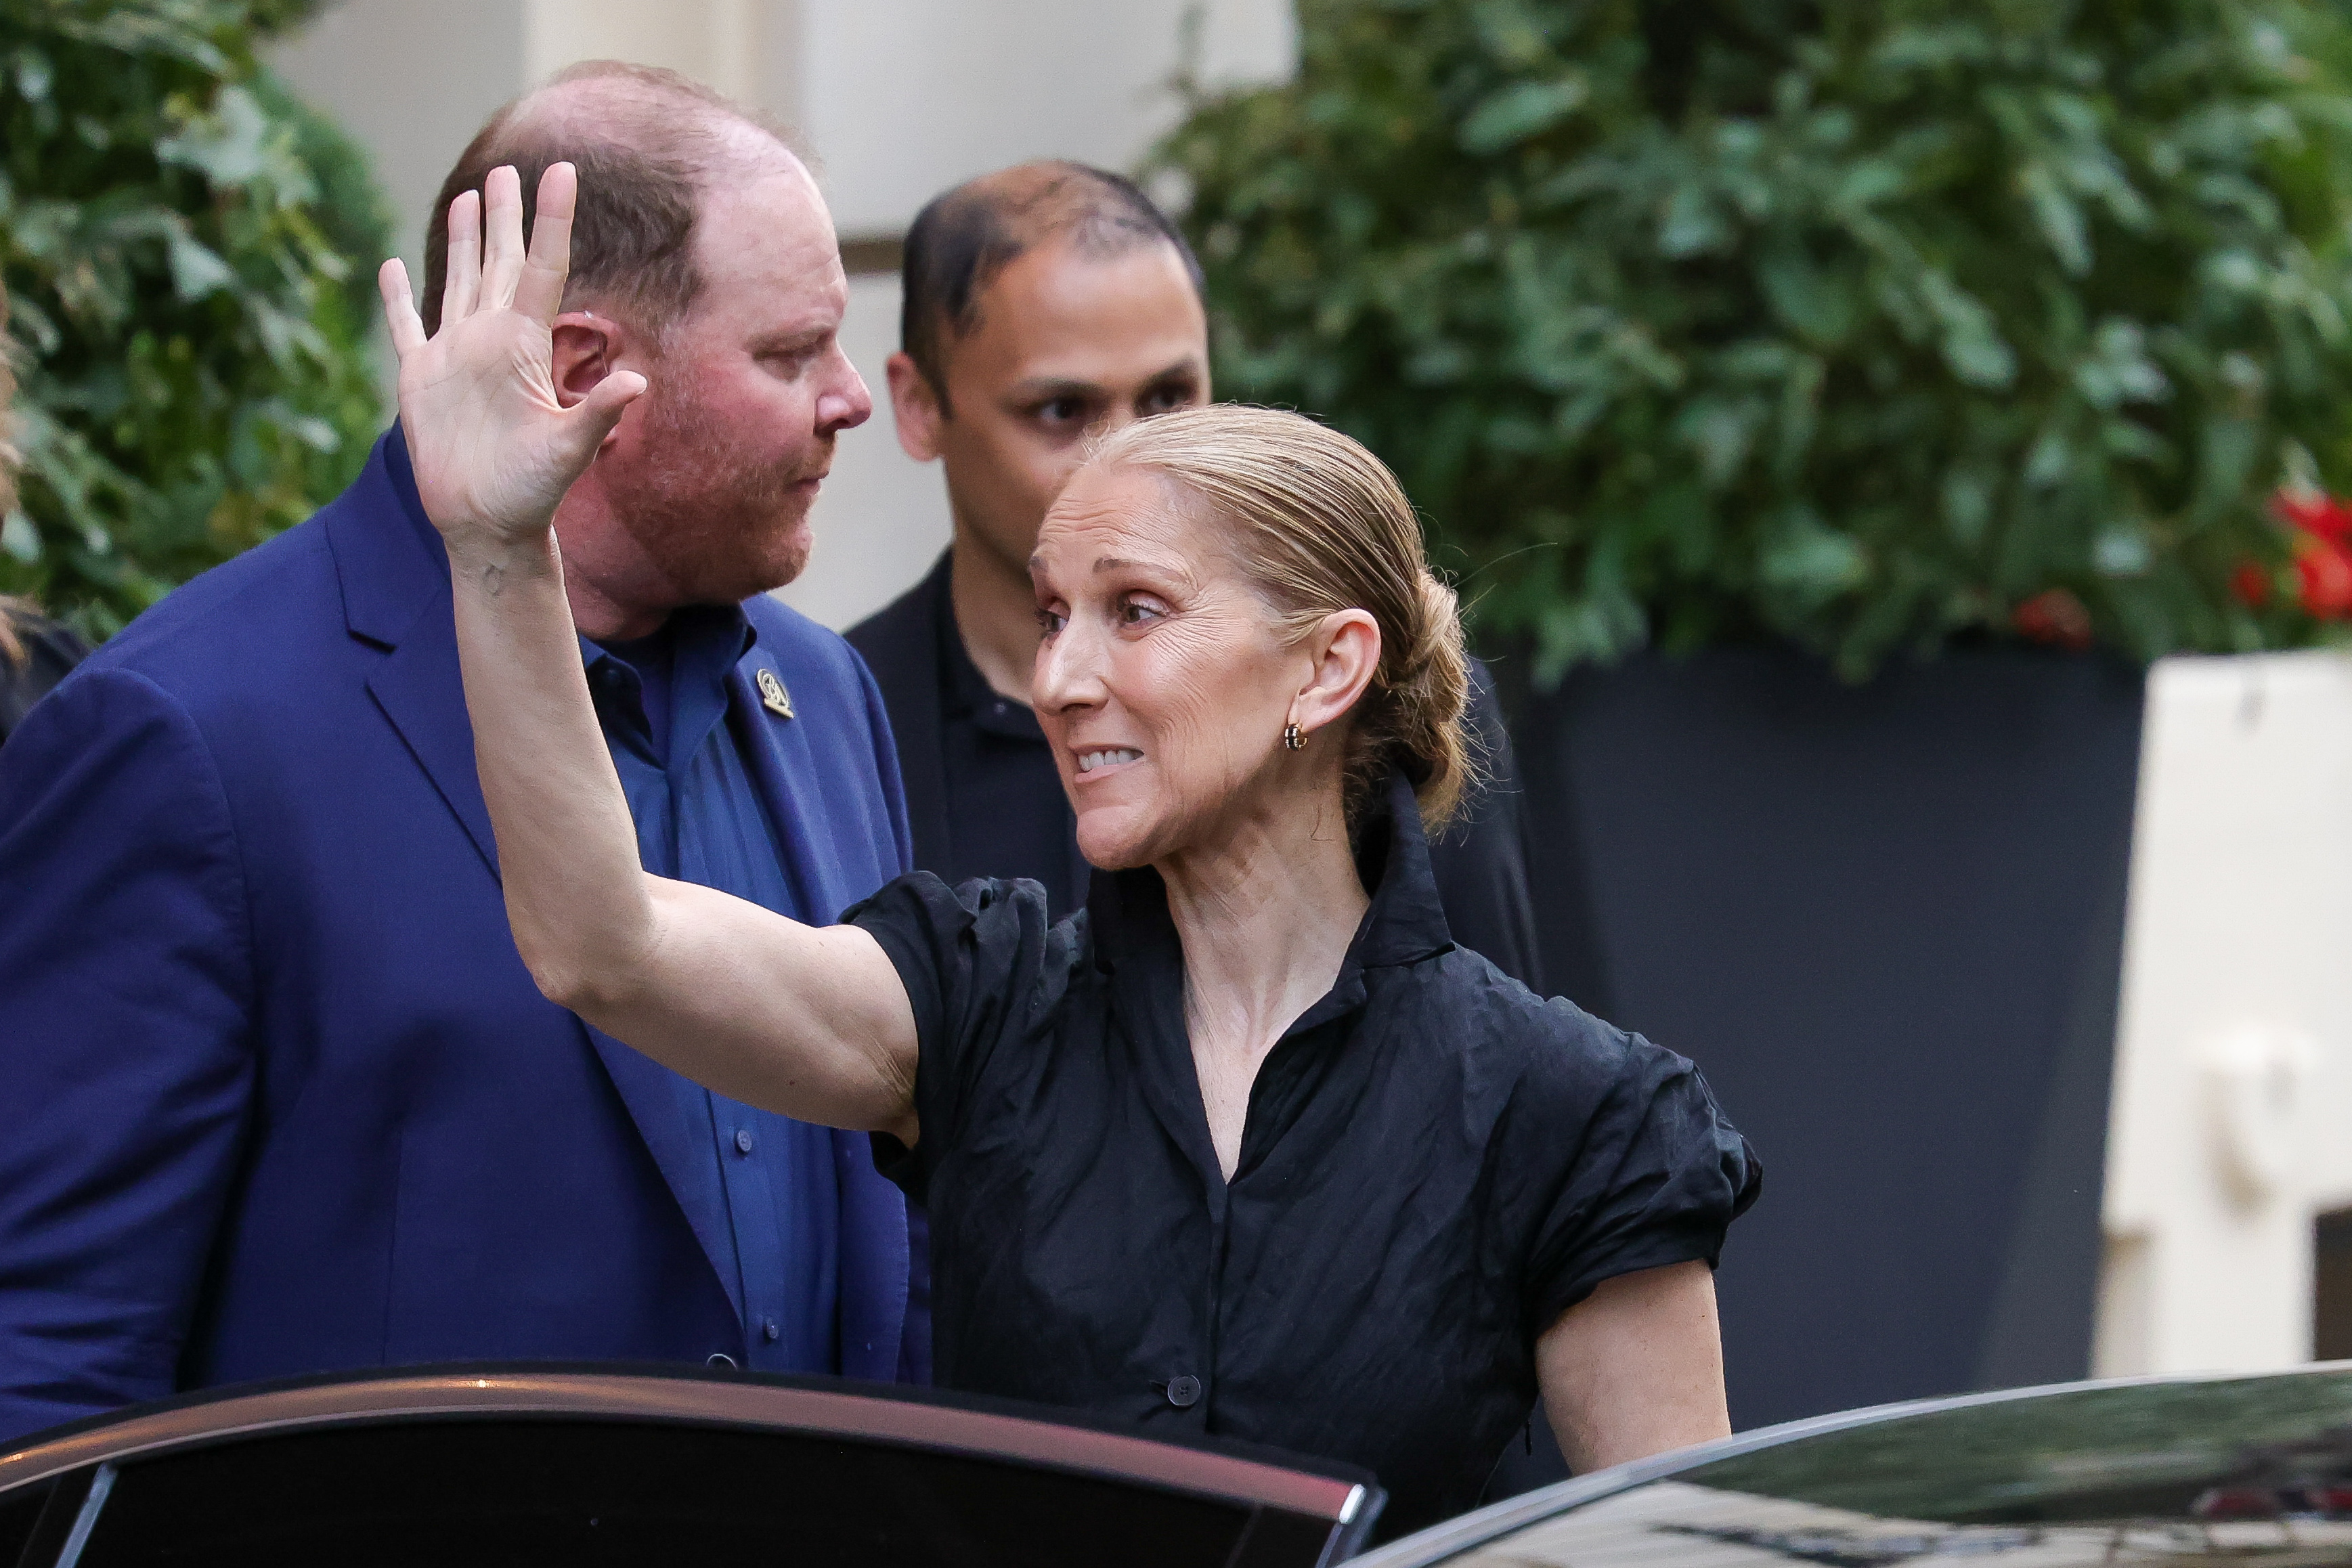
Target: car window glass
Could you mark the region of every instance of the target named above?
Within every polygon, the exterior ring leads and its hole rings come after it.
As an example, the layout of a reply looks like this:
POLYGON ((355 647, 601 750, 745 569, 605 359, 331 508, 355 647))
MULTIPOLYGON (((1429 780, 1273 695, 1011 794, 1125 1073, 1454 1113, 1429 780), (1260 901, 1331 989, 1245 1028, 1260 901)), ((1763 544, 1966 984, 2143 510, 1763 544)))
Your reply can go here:
POLYGON ((2331 1568, 2352 1564, 2352 1373, 2331 1373, 2095 1388, 1936 1411, 1814 1436, 1696 1468, 1507 1534, 1447 1560, 1463 1568, 1895 1568, 1920 1559, 1996 1559, 1998 1568, 2331 1568))
MULTIPOLYGON (((1227 1563, 1252 1521, 1247 1507, 982 1458, 941 1455, 801 1434, 620 1423, 436 1421, 281 1434, 126 1464, 77 1568, 191 1562, 232 1562, 247 1568, 413 1564, 658 1563, 857 1564, 861 1568, 1098 1562, 1186 1568, 1227 1563)), ((1320 1542, 1294 1560, 1304 1568, 1319 1556, 1320 1542)))

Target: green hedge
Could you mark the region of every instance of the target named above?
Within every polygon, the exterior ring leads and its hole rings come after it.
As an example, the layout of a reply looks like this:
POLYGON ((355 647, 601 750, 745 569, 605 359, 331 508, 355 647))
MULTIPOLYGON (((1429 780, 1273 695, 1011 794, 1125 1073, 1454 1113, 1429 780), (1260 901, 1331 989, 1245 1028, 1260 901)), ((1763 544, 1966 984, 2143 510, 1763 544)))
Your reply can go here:
POLYGON ((306 516, 355 475, 383 415, 370 353, 373 260, 391 252, 388 223, 362 154, 258 67, 255 47, 314 7, 284 0, 0 0, 0 257, 23 387, 15 437, 26 458, 18 510, 0 523, 0 593, 33 593, 94 637, 108 635, 181 581, 306 516))
POLYGON ((1677 649, 1760 636, 1792 639, 1859 678, 1889 655, 1979 634, 2106 644, 2134 656, 2294 644, 2320 629, 2294 595, 2289 541, 2265 506, 2277 486, 2347 476, 2352 106, 2329 62, 2342 54, 2338 7, 2250 0, 1299 0, 1303 68, 1292 85, 1202 100, 1159 156, 1191 183, 1190 226, 1208 271, 1222 395, 1302 406, 1360 436, 1390 460, 1433 521, 1486 629, 1533 637, 1547 671, 1654 642, 1677 649))

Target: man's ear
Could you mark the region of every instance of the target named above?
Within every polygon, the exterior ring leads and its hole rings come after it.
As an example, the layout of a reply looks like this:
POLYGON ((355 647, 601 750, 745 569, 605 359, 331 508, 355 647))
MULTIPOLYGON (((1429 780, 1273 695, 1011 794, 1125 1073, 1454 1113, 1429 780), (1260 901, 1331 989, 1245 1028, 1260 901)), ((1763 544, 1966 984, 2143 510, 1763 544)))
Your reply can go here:
POLYGON ((570 408, 583 400, 593 388, 616 369, 626 346, 625 330, 614 321, 586 311, 567 311, 558 316, 551 326, 552 350, 551 374, 556 394, 562 405, 570 408))
POLYGON ((1381 636, 1377 620, 1367 610, 1352 608, 1331 613, 1308 636, 1305 649, 1313 661, 1308 684, 1300 693, 1293 708, 1294 721, 1309 733, 1340 719, 1359 701, 1377 670, 1381 654, 1381 636))
POLYGON ((930 383, 908 354, 897 351, 885 363, 898 438, 902 448, 913 461, 928 462, 940 458, 940 428, 945 418, 939 398, 930 383))

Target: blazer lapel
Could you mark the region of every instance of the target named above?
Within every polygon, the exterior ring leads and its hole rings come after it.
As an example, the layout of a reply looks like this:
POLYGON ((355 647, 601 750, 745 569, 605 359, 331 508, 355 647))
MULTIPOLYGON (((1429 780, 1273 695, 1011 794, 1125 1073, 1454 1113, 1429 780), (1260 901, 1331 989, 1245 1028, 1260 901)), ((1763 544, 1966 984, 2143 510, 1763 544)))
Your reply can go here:
POLYGON ((431 606, 419 616, 368 682, 370 692, 468 834, 494 878, 498 875, 495 841, 475 762, 471 725, 465 707, 453 622, 445 594, 436 615, 431 606))
POLYGON ((698 1118, 709 1118, 704 1089, 602 1031, 583 1022, 581 1026, 597 1052, 666 1183, 680 1206, 731 1308, 740 1316, 740 1283, 734 1265, 734 1239, 726 1227, 727 1201, 715 1142, 694 1135, 698 1118))
MULTIPOLYGON (((472 840, 493 879, 499 875, 495 839, 479 784, 457 654, 446 552, 417 501, 398 425, 379 441, 361 482, 327 521, 344 595, 348 627, 353 636, 387 648, 385 658, 366 683, 373 697, 472 840)), ((575 1018, 574 1023, 595 1050, 731 1304, 740 1294, 731 1268, 731 1237, 724 1233, 725 1201, 714 1145, 693 1137, 695 1102, 680 1100, 703 1091, 632 1048, 575 1018)))

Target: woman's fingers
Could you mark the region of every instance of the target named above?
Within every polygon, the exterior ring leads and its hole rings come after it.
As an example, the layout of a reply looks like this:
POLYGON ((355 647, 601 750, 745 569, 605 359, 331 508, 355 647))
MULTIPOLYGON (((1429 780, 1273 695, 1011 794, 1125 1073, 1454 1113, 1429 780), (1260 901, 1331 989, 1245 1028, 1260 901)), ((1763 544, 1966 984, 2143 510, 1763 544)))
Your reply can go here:
POLYGON ((481 304, 490 310, 504 310, 513 303, 524 260, 521 201, 519 174, 509 164, 492 170, 485 183, 481 304))
POLYGON ((448 218, 448 237, 444 295, 439 321, 444 328, 472 314, 478 295, 481 267, 481 211, 479 193, 469 190, 459 194, 451 203, 448 218))
POLYGON ((404 262, 397 257, 384 262, 379 271, 379 288, 383 301, 389 337, 398 360, 404 360, 411 352, 425 345, 427 340, 413 299, 404 262))
POLYGON ((556 163, 545 170, 537 195, 537 212, 530 239, 529 251, 515 294, 514 306, 518 311, 542 323, 551 322, 560 307, 568 274, 570 240, 575 205, 577 184, 575 169, 568 163, 556 163))

